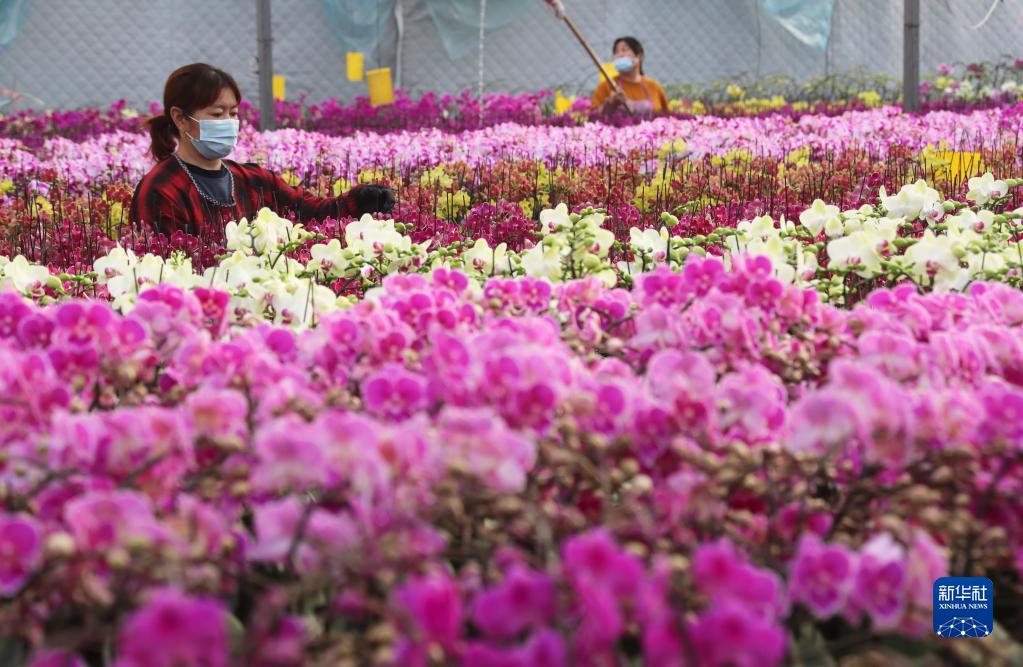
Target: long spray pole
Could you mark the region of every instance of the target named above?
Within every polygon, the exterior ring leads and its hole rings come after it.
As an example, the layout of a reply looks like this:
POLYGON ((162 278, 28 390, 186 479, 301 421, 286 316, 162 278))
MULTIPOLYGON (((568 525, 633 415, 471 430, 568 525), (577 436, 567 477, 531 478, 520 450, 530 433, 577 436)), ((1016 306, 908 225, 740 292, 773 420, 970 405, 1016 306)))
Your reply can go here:
POLYGON ((604 68, 594 50, 580 32, 572 20, 567 14, 561 0, 544 0, 552 10, 557 18, 564 21, 572 33, 587 52, 595 66, 611 87, 617 92, 621 92, 622 90, 616 79, 613 78, 604 68))

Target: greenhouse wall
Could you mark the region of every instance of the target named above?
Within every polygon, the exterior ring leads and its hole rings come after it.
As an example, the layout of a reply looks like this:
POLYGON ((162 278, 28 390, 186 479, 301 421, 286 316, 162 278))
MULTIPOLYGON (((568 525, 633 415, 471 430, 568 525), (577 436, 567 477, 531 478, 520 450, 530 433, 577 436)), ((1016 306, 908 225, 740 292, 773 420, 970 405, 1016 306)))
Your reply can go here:
MULTIPOLYGON (((41 100, 18 99, 18 107, 104 105, 124 97, 133 106, 160 99, 165 76, 176 66, 201 59, 234 72, 247 98, 256 99, 256 4, 250 0, 20 0, 26 10, 13 39, 0 53, 0 88, 19 91, 41 100)), ((770 6, 795 4, 765 0, 565 0, 567 10, 601 55, 608 55, 613 38, 627 33, 642 39, 647 49, 647 73, 666 84, 713 81, 723 77, 783 74, 804 80, 817 75, 861 69, 899 77, 902 65, 902 1, 885 0, 824 0, 831 10, 824 49, 777 18, 770 6)), ((476 90, 480 82, 480 32, 470 25, 444 27, 458 37, 457 58, 452 58, 435 21, 435 0, 388 0, 378 23, 360 36, 374 45, 366 54, 367 67, 392 66, 398 85, 414 92, 476 90)), ((486 34, 483 43, 483 89, 512 92, 552 87, 575 93, 588 91, 597 82, 593 66, 563 24, 555 20, 540 0, 527 0, 517 21, 486 34)), ((350 98, 365 93, 365 84, 345 80, 345 42, 330 20, 329 3, 318 0, 277 0, 273 1, 274 63, 276 73, 286 76, 288 99, 350 98)), ((1023 29, 1023 0, 1002 0, 993 7, 987 1, 927 0, 922 3, 921 71, 928 74, 942 61, 992 60, 1012 51, 1023 29)), ((469 24, 479 15, 476 0, 445 0, 471 10, 469 24)), ((514 0, 489 0, 491 14, 506 6, 514 0)))

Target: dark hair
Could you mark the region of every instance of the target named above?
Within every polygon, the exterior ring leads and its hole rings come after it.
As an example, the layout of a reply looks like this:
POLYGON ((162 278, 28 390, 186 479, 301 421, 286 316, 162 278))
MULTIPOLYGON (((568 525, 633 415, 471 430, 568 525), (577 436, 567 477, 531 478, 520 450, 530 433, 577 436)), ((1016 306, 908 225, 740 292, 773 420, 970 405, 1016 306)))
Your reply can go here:
MULTIPOLYGON (((640 41, 634 37, 630 36, 624 36, 615 39, 612 48, 612 53, 616 50, 618 45, 623 42, 638 56, 644 56, 644 50, 640 41)), ((642 63, 640 63, 639 72, 642 76, 643 72, 642 63)))
POLYGON ((151 153, 157 161, 163 160, 171 155, 176 148, 179 134, 170 114, 171 107, 179 107, 188 115, 215 102, 225 87, 231 89, 237 100, 241 101, 240 89, 232 76, 225 71, 204 63, 194 63, 176 69, 168 78, 165 84, 163 99, 164 114, 151 117, 147 122, 151 138, 151 153))

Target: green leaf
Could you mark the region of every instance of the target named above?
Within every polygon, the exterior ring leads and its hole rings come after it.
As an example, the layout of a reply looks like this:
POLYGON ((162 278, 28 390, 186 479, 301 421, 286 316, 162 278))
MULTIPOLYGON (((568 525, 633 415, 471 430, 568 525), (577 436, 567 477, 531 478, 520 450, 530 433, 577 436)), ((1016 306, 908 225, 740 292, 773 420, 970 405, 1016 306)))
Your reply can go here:
POLYGON ((793 637, 790 647, 790 658, 792 667, 836 667, 837 663, 828 651, 826 643, 818 630, 812 626, 804 626, 799 639, 793 637))
POLYGON ((28 648, 25 642, 20 639, 13 637, 0 637, 0 665, 16 665, 23 664, 27 661, 28 655, 28 648))
POLYGON ((922 640, 900 635, 885 635, 880 642, 881 646, 888 648, 904 656, 912 658, 919 658, 936 653, 940 647, 934 640, 922 640))

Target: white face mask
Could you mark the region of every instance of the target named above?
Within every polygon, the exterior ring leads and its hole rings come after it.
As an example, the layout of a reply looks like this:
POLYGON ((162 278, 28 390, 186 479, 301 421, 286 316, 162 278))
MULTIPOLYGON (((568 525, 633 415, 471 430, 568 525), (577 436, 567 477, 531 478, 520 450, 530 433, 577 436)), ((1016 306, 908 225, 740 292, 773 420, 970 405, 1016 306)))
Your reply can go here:
POLYGON ((225 157, 231 153, 235 146, 238 138, 240 124, 237 119, 198 119, 188 116, 199 124, 199 138, 197 139, 186 133, 196 150, 204 157, 209 160, 219 159, 225 157))

